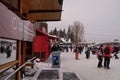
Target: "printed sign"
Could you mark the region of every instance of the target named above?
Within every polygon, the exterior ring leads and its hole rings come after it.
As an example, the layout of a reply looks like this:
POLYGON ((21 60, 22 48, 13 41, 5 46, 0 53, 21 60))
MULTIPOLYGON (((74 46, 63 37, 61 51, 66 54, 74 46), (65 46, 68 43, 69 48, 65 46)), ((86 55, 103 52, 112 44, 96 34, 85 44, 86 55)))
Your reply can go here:
POLYGON ((20 19, 22 18, 20 18, 14 13, 1 3, 0 4, 0 12, 1 10, 0 15, 0 37, 8 38, 13 39, 20 40, 29 41, 33 41, 34 40, 35 32, 34 27, 33 29, 33 24, 29 21, 25 20, 27 21, 20 19))

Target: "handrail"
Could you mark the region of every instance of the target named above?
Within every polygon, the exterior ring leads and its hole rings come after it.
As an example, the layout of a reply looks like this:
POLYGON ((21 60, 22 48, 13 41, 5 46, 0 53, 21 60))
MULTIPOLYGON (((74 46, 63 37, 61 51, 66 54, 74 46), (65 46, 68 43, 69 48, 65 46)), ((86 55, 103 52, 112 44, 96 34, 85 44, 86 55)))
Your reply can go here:
POLYGON ((9 75, 4 79, 2 80, 7 80, 8 79, 14 74, 27 64, 32 62, 32 61, 36 59, 36 57, 34 57, 32 58, 26 62, 22 65, 9 75))

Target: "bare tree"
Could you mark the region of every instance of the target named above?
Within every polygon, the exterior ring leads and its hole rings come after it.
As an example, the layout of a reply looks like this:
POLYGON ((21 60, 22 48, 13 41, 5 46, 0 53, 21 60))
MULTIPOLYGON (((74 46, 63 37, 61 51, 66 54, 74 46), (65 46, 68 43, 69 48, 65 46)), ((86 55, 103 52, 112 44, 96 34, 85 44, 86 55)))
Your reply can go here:
POLYGON ((71 31, 73 32, 75 42, 73 43, 77 44, 78 42, 82 42, 84 38, 84 28, 83 24, 78 21, 75 21, 71 27, 71 31))

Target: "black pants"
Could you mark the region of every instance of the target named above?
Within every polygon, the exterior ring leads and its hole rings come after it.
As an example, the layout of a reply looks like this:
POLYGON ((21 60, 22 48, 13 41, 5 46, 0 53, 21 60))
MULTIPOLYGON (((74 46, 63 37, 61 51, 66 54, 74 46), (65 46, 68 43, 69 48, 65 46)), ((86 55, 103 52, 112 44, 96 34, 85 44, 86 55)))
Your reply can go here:
POLYGON ((110 57, 104 57, 104 68, 109 68, 110 62, 110 57))
POLYGON ((90 55, 90 52, 87 52, 86 55, 86 59, 89 59, 90 55))
POLYGON ((97 67, 102 67, 102 63, 103 59, 102 56, 98 56, 98 61, 99 59, 97 67))

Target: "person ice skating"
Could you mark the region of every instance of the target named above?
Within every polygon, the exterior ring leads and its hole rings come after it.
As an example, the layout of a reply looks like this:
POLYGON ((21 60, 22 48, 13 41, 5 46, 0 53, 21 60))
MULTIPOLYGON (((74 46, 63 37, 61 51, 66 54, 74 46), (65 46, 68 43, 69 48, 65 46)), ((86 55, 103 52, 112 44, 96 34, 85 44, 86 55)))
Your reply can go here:
POLYGON ((90 55, 90 47, 86 47, 85 55, 86 53, 86 59, 89 59, 90 55))
POLYGON ((102 63, 103 59, 103 45, 100 45, 99 49, 98 47, 98 61, 99 59, 97 67, 99 68, 103 67, 102 63))
POLYGON ((117 55, 119 51, 119 48, 116 46, 114 46, 113 49, 113 53, 115 54, 112 56, 116 58, 114 59, 119 59, 118 55, 117 55))
POLYGON ((75 49, 75 59, 78 60, 79 60, 78 48, 77 46, 75 49))
POLYGON ((107 44, 104 48, 103 50, 104 52, 104 68, 109 69, 110 69, 110 65, 109 67, 110 63, 110 60, 111 54, 113 50, 111 46, 109 45, 111 44, 107 44))
POLYGON ((69 47, 72 53, 72 48, 73 48, 71 44, 70 47, 69 47))
POLYGON ((81 45, 77 48, 79 49, 79 53, 82 54, 83 48, 81 45))

